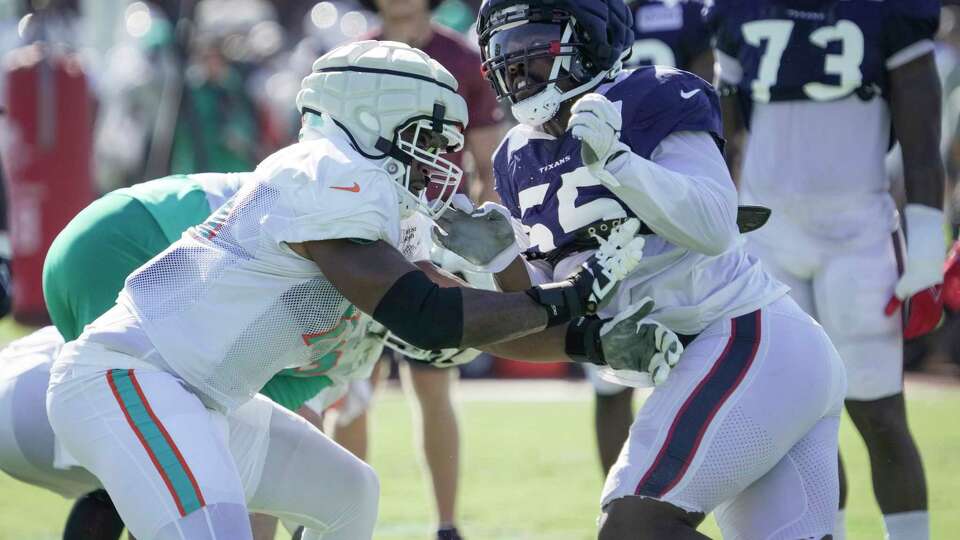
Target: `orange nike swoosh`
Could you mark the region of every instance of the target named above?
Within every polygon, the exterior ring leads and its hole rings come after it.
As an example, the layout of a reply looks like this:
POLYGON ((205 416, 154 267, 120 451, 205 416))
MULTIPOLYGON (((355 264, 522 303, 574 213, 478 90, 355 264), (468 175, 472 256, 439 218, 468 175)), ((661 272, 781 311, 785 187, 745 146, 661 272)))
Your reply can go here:
POLYGON ((360 192, 360 187, 358 183, 354 182, 352 186, 348 187, 342 186, 331 186, 330 189, 341 190, 356 193, 360 192))

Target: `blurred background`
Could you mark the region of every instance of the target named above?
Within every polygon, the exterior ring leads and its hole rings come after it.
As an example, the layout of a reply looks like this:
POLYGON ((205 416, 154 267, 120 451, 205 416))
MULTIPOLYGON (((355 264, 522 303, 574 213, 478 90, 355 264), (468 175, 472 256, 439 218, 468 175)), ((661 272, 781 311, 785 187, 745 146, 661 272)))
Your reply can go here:
MULTIPOLYGON (((0 186, 0 258, 10 261, 10 276, 0 267, 0 280, 12 279, 13 312, 0 322, 0 346, 48 321, 41 290, 41 269, 48 245, 68 221, 95 198, 114 189, 177 173, 251 171, 262 158, 295 140, 300 125, 293 98, 316 57, 345 42, 376 35, 383 21, 373 2, 293 0, 0 0, 0 186)), ((555 386, 527 386, 507 392, 485 380, 461 392, 466 439, 464 519, 474 538, 578 539, 591 537, 600 481, 591 440, 590 389, 576 364, 522 364, 484 356, 460 368, 462 377, 486 379, 551 379, 555 386), (508 490, 522 474, 534 475, 535 483, 508 490), (533 504, 543 494, 564 498, 562 504, 533 504)), ((931 476, 931 504, 935 531, 955 531, 960 517, 941 510, 957 507, 953 499, 960 482, 955 457, 960 448, 952 430, 942 430, 960 403, 960 318, 953 316, 936 333, 908 344, 905 355, 911 418, 931 476)), ((415 429, 401 406, 377 408, 377 439, 371 459, 385 481, 378 538, 421 538, 430 521, 426 491, 408 439, 415 429)), ((960 157, 960 7, 944 1, 936 58, 944 87, 942 152, 947 166, 951 238, 955 241, 960 224, 960 199, 956 190, 960 157)), ((0 498, 0 538, 55 538, 67 503, 0 476, 0 493, 17 495, 0 498), (39 508, 40 528, 22 517, 39 508)), ((474 134, 476 159, 464 160, 473 200, 495 198, 489 178, 489 155, 512 120, 493 104, 474 134)), ((850 514, 854 538, 879 538, 864 454, 859 446, 848 465, 855 471, 852 490, 862 494, 850 514)), ((481 0, 433 0, 433 22, 475 47, 474 21, 481 0)), ((860 445, 847 420, 842 433, 844 446, 860 445)), ((890 154, 889 171, 895 181, 899 176, 898 151, 890 154)), ((383 398, 388 405, 402 402, 395 389, 383 398)), ((492 96, 467 99, 474 106, 492 96)), ((471 69, 479 81, 479 61, 471 69)))

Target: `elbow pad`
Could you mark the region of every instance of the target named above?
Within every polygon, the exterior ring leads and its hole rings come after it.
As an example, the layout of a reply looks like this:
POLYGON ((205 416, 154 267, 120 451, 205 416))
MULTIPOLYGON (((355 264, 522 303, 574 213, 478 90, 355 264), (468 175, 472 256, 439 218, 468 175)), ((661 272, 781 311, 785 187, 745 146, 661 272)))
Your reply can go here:
POLYGON ((400 277, 381 299, 373 313, 373 318, 403 340, 417 347, 428 350, 435 350, 460 347, 463 333, 463 302, 461 289, 457 287, 441 288, 430 280, 422 271, 414 270, 400 277))

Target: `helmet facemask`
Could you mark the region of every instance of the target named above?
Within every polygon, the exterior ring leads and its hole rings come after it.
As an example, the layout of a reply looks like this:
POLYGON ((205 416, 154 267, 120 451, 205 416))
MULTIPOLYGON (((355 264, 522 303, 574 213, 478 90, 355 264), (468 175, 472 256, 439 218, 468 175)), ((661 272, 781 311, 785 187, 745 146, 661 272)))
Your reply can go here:
POLYGON ((443 120, 443 106, 436 105, 433 118, 422 117, 413 119, 397 129, 392 142, 382 138, 377 143, 377 149, 386 154, 388 158, 384 168, 396 182, 402 217, 407 218, 417 210, 433 220, 441 216, 449 207, 462 179, 463 170, 442 155, 463 149, 464 139, 459 125, 443 120))
POLYGON ((520 4, 494 13, 480 39, 484 75, 490 80, 499 99, 509 99, 514 116, 519 122, 536 127, 552 119, 564 101, 588 91, 620 70, 620 63, 612 69, 595 73, 595 68, 583 52, 583 44, 577 41, 576 20, 564 11, 536 9, 520 4), (542 69, 531 69, 538 64, 544 66, 543 60, 550 61, 549 73, 534 73, 542 69), (523 77, 507 75, 522 69, 523 77), (564 92, 559 85, 573 87, 564 92))

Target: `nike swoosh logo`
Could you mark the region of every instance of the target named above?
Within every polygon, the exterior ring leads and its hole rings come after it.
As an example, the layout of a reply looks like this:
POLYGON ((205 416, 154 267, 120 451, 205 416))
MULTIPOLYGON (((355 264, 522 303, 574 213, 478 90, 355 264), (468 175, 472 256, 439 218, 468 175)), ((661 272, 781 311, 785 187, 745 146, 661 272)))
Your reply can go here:
POLYGON ((330 189, 346 191, 357 193, 360 191, 360 187, 358 183, 354 182, 352 186, 348 187, 342 186, 331 186, 330 189))
POLYGON ((684 99, 689 99, 695 95, 700 92, 700 89, 697 89, 687 92, 681 90, 680 92, 680 96, 684 99))

